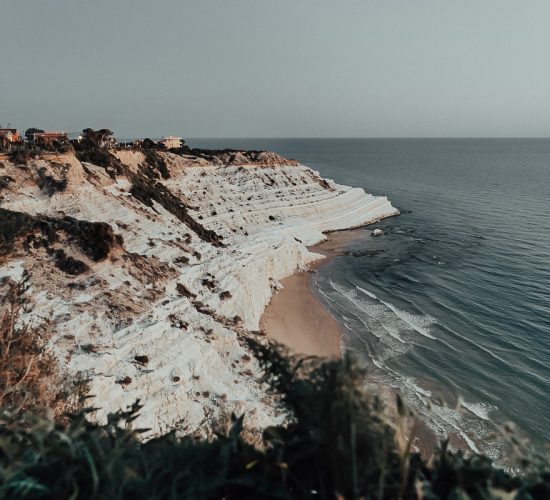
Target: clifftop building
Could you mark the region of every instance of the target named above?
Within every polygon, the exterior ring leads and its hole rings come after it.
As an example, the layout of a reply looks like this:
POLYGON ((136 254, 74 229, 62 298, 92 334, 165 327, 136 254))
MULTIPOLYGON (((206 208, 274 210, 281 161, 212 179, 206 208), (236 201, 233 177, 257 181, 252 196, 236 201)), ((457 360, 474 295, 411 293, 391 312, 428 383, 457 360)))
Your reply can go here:
POLYGON ((0 128, 0 151, 8 151, 12 149, 16 145, 22 143, 22 139, 20 135, 17 130, 18 129, 12 128, 0 128))
POLYGON ((172 149, 179 148, 182 146, 183 141, 181 137, 169 136, 162 138, 162 140, 158 142, 168 149, 172 149))
POLYGON ((43 131, 37 132, 34 131, 25 133, 25 137, 28 142, 33 143, 45 145, 53 144, 55 142, 63 143, 68 141, 68 136, 67 132, 59 131, 43 131))

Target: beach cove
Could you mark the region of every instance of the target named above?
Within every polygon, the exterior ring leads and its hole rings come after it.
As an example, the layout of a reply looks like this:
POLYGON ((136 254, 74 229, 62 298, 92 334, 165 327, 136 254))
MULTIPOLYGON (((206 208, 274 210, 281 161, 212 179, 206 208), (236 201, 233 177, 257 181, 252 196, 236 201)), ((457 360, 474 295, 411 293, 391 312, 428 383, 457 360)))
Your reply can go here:
POLYGON ((352 229, 327 233, 327 240, 308 248, 311 252, 322 255, 311 263, 308 270, 300 270, 281 280, 281 286, 279 290, 275 291, 260 320, 260 326, 267 334, 269 338, 288 347, 294 352, 298 354, 323 357, 331 359, 342 357, 341 345, 342 327, 326 308, 312 288, 311 279, 311 274, 316 273, 318 268, 327 264, 329 260, 345 252, 345 246, 358 237, 366 228, 352 229))

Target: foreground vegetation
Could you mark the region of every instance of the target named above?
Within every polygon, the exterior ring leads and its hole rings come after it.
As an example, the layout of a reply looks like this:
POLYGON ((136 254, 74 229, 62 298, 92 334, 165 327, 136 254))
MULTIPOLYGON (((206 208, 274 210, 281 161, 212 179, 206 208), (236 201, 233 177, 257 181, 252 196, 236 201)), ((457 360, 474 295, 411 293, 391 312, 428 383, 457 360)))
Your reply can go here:
POLYGON ((515 478, 493 467, 489 459, 477 456, 467 458, 442 446, 428 464, 413 451, 404 431, 407 414, 399 404, 397 417, 389 422, 378 399, 365 394, 362 371, 349 359, 321 364, 314 360, 290 358, 277 346, 266 347, 255 343, 253 347, 263 363, 267 380, 295 416, 287 426, 266 428, 263 434, 264 445, 261 449, 246 442, 242 435, 243 417, 233 417, 231 427, 208 442, 170 434, 144 442, 139 439, 141 429, 132 429, 132 423, 141 408, 138 402, 128 411, 112 415, 106 425, 92 424, 86 417, 91 410, 82 410, 57 421, 44 417, 22 416, 4 410, 0 427, 0 498, 198 498, 370 498, 374 499, 421 498, 504 498, 537 499, 550 498, 550 474, 528 463, 528 474, 515 478))
POLYGON ((211 440, 203 441, 173 433, 144 442, 139 438, 143 431, 133 425, 141 407, 138 401, 127 411, 111 415, 105 425, 94 424, 89 417, 93 409, 79 409, 75 398, 85 381, 72 381, 70 388, 57 370, 57 362, 47 353, 48 323, 38 329, 18 323, 17 318, 29 305, 25 297, 28 275, 19 284, 9 280, 0 283, 0 498, 90 498, 103 499, 142 498, 153 499, 176 498, 272 498, 465 499, 550 499, 550 474, 547 461, 526 458, 524 454, 517 454, 522 475, 512 476, 494 466, 489 458, 478 456, 466 457, 449 449, 444 442, 429 461, 414 451, 409 436, 411 416, 398 399, 395 414, 390 417, 377 397, 366 392, 363 371, 350 359, 320 363, 319 359, 292 357, 280 346, 247 341, 262 364, 266 381, 292 417, 285 425, 264 429, 261 446, 251 444, 243 430, 243 416, 233 416, 229 426, 219 421, 217 434, 211 440))

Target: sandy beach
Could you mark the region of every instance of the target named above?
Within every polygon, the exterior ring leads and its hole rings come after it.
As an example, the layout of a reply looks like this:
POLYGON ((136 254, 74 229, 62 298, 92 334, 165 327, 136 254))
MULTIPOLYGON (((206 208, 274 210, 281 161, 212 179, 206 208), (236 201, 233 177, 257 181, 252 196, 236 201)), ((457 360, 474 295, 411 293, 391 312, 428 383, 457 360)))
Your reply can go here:
MULTIPOLYGON (((298 272, 282 280, 284 289, 274 294, 261 319, 261 326, 267 333, 269 337, 287 346, 297 353, 332 358, 341 357, 340 338, 342 333, 340 325, 331 315, 312 290, 310 283, 311 273, 331 259, 345 252, 348 245, 352 242, 364 231, 370 231, 371 228, 362 227, 357 229, 338 231, 330 233, 327 240, 310 248, 313 252, 325 255, 326 259, 321 259, 310 265, 311 272, 304 271, 298 272)), ((415 424, 413 446, 427 459, 431 456, 437 445, 437 439, 433 431, 429 429, 423 419, 418 419, 415 424)), ((395 389, 380 384, 373 380, 371 382, 386 404, 390 414, 396 415, 395 398, 395 389)), ((456 448, 465 448, 465 444, 459 441, 454 434, 451 439, 456 448)), ((413 420, 408 423, 412 431, 413 420)))
POLYGON ((309 272, 300 272, 281 280, 284 288, 273 296, 261 319, 260 326, 267 332, 269 337, 291 348, 296 353, 334 358, 340 357, 340 328, 338 324, 312 292, 309 286, 309 272))
POLYGON ((270 338, 287 346, 297 353, 332 358, 341 357, 340 345, 341 329, 340 325, 330 314, 311 289, 310 282, 310 275, 318 267, 325 264, 329 259, 342 253, 346 245, 355 239, 365 228, 350 230, 333 232, 329 234, 327 240, 309 249, 314 252, 325 255, 326 259, 321 259, 310 266, 312 272, 300 271, 280 281, 284 288, 273 295, 261 318, 260 323, 261 328, 266 331, 270 338))

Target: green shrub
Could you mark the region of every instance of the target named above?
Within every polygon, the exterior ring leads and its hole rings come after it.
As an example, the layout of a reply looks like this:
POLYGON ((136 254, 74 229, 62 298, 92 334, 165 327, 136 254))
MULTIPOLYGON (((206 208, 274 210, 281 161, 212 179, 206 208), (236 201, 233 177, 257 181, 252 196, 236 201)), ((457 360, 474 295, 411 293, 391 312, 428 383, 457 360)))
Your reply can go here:
POLYGON ((233 417, 232 429, 210 441, 199 441, 170 434, 143 442, 138 438, 142 431, 131 427, 141 407, 138 402, 127 411, 111 415, 106 425, 92 424, 86 417, 91 410, 85 410, 70 416, 70 422, 63 424, 29 416, 23 421, 4 413, 0 429, 0 498, 145 498, 149 499, 172 498, 318 498, 425 499, 448 498, 508 498, 535 499, 550 498, 550 475, 536 471, 522 477, 513 477, 495 468, 489 459, 477 456, 466 458, 460 453, 450 452, 444 444, 430 465, 398 442, 399 427, 389 422, 379 401, 364 392, 361 372, 350 359, 319 364, 316 360, 291 358, 280 348, 251 344, 265 367, 266 378, 294 415, 289 425, 267 428, 264 432, 264 447, 260 449, 249 444, 242 438, 243 417, 233 417))

